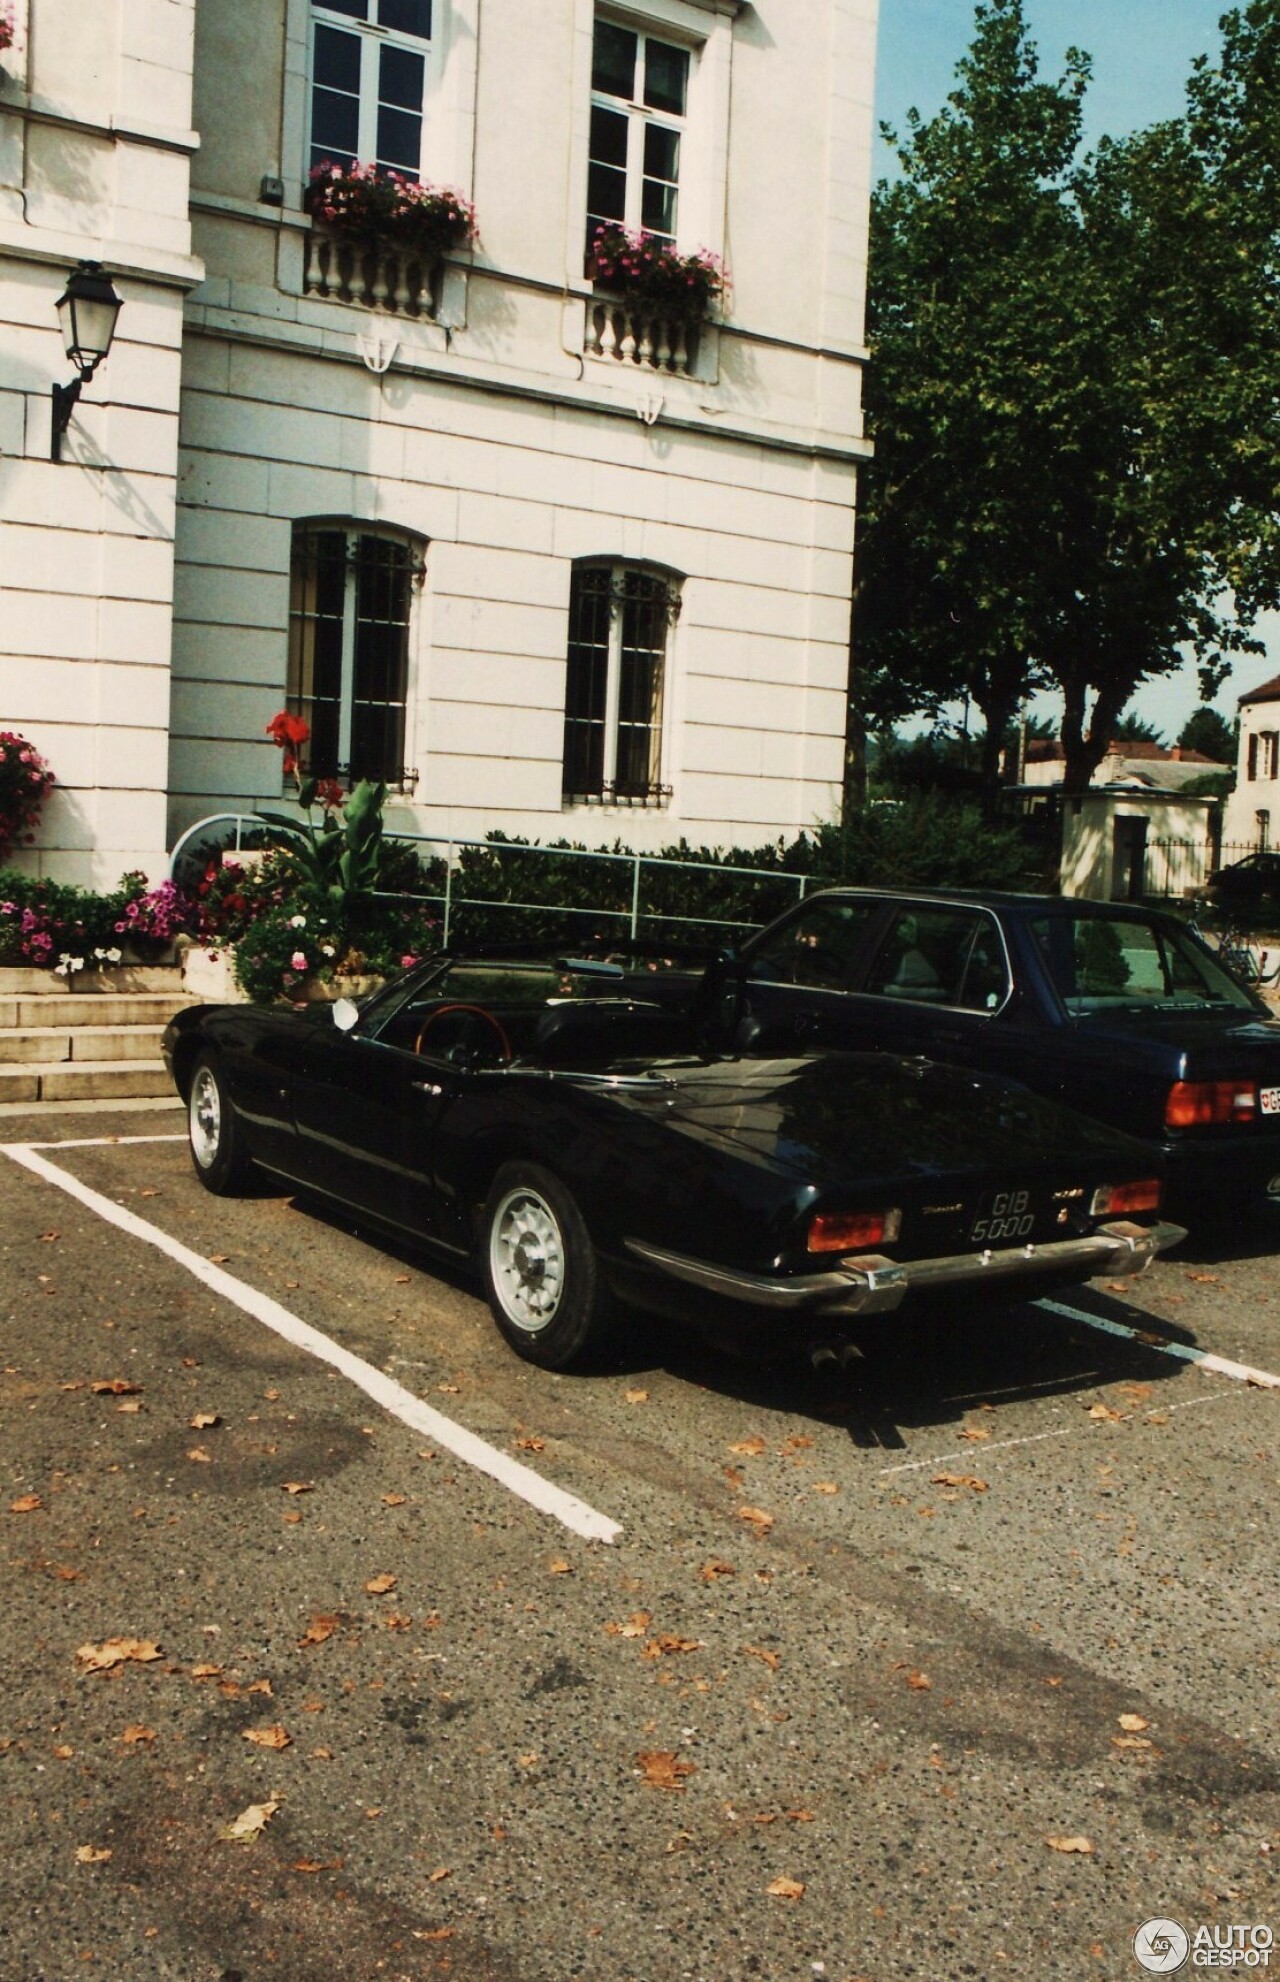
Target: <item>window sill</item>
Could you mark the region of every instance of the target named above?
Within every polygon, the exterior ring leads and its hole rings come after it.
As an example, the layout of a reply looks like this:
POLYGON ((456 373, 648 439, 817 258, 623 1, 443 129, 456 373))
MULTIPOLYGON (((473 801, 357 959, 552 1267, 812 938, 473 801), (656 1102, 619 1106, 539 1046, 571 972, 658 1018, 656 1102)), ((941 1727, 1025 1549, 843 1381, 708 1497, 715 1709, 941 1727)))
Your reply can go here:
POLYGON ((466 269, 438 258, 432 259, 382 243, 366 242, 314 223, 307 237, 302 293, 384 314, 431 322, 447 320, 453 329, 465 324, 466 269))

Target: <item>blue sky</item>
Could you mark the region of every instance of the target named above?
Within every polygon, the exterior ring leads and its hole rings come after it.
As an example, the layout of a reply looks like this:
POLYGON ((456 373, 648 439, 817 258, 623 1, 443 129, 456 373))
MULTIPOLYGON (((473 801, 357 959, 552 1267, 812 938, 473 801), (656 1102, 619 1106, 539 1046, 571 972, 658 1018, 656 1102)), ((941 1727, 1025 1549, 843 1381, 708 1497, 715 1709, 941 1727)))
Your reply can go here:
MULTIPOLYGON (((1061 76, 1066 48, 1078 46, 1093 58, 1093 79, 1084 103, 1086 145, 1107 134, 1120 135, 1181 112, 1186 81, 1196 55, 1214 55, 1220 45, 1218 22, 1227 9, 1225 0, 1025 0, 1025 14, 1045 80, 1061 76)), ((941 108, 954 85, 956 65, 971 42, 975 15, 974 0, 880 0, 876 107, 878 120, 904 128, 907 111, 914 107, 926 118, 941 108)), ((1135 711, 1164 732, 1171 743, 1200 698, 1193 667, 1143 690, 1135 699, 1135 711)), ((1280 649, 1280 617, 1272 615, 1260 630, 1269 641, 1270 655, 1241 658, 1215 704, 1230 717, 1240 692, 1275 673, 1280 649)), ((877 140, 876 171, 879 177, 891 170, 892 154, 877 140)), ((1057 708, 1046 699, 1043 713, 1056 716, 1057 708)))

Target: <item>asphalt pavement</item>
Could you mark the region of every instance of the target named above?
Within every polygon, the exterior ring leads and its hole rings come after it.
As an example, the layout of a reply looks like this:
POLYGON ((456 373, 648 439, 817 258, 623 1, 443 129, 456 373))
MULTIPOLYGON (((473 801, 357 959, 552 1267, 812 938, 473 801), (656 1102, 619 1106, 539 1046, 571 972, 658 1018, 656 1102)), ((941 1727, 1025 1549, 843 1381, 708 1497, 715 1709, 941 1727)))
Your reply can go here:
POLYGON ((176 1110, 7 1118, 0 1134, 0 1306, 4 1463, 0 1739, 0 1977, 5 1982, 401 1982, 659 1982, 1142 1977, 1133 1937, 1166 1916, 1254 1972, 1280 1924, 1276 1512, 1280 1289, 1272 1232, 1199 1235, 1137 1283, 1098 1283, 1044 1305, 877 1320, 855 1378, 832 1389, 806 1370, 757 1367, 656 1329, 593 1376, 550 1376, 509 1354, 470 1283, 288 1194, 216 1202, 193 1179, 176 1110))

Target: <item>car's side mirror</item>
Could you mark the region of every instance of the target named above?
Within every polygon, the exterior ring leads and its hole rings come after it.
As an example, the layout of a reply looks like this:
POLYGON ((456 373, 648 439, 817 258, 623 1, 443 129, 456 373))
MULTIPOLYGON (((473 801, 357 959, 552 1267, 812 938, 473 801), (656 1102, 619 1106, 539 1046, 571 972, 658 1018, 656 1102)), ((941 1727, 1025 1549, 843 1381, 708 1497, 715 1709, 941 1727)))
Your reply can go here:
POLYGON ((333 1024, 341 1031, 346 1032, 354 1028, 360 1016, 358 1007, 351 999, 341 997, 334 1002, 332 1009, 333 1024))

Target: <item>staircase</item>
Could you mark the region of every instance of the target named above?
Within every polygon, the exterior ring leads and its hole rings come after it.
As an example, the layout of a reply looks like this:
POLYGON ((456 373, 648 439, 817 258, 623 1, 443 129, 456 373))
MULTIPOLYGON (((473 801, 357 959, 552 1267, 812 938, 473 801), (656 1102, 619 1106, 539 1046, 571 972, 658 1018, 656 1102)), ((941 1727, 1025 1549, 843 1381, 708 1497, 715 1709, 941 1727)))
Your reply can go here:
POLYGON ((81 972, 71 984, 50 972, 32 969, 0 968, 0 1114, 9 1115, 62 1106, 130 1106, 176 1099, 161 1056, 160 1043, 165 1024, 177 1010, 194 1001, 176 967, 125 967, 101 973, 81 972))

